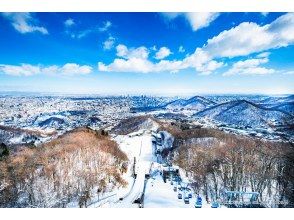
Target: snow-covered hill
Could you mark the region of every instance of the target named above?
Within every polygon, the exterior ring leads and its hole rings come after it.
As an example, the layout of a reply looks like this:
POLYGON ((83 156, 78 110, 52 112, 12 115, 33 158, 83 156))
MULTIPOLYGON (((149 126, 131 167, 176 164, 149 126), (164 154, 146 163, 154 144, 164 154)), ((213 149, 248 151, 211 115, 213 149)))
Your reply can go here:
POLYGON ((264 98, 257 103, 261 104, 265 104, 270 105, 268 104, 275 105, 287 102, 294 102, 294 95, 290 95, 288 96, 271 96, 264 98))
POLYGON ((197 113, 193 116, 202 117, 210 119, 229 125, 233 125, 241 127, 263 128, 267 128, 271 126, 277 125, 282 123, 283 119, 285 119, 288 115, 281 111, 269 108, 266 108, 260 105, 255 104, 246 100, 238 100, 236 101, 232 101, 220 104, 214 106, 197 113))
POLYGON ((194 97, 187 99, 179 99, 171 102, 164 106, 164 108, 169 109, 175 110, 186 109, 198 111, 202 110, 212 105, 216 104, 216 103, 204 97, 200 96, 194 96, 194 97))
POLYGON ((152 118, 148 116, 140 116, 136 117, 133 117, 126 119, 123 120, 114 127, 113 127, 112 131, 117 134, 127 134, 140 130, 147 130, 145 129, 152 130, 156 130, 159 126, 157 122, 152 118))
POLYGON ((257 104, 259 104, 263 106, 263 107, 270 108, 276 110, 282 111, 286 113, 294 114, 294 95, 289 95, 291 96, 278 96, 268 97, 257 102, 257 104))

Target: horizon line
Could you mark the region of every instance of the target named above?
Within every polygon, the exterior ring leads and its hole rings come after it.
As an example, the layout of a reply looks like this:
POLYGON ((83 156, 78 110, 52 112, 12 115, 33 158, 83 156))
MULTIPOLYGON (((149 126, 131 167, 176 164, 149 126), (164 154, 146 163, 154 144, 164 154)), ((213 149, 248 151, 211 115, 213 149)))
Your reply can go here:
POLYGON ((285 96, 294 95, 294 93, 241 93, 243 92, 238 93, 234 92, 230 93, 200 93, 195 92, 178 94, 156 93, 148 93, 144 92, 140 93, 123 93, 125 94, 119 93, 103 93, 93 92, 83 93, 61 92, 51 92, 31 91, 0 91, 0 95, 31 95, 40 95, 47 96, 45 95, 60 96, 99 96, 103 97, 112 96, 116 97, 129 96, 153 96, 170 97, 174 97, 179 96, 177 97, 186 96, 198 96, 196 95, 205 96, 220 96, 239 95, 243 95, 252 96, 256 95, 267 96, 285 96))

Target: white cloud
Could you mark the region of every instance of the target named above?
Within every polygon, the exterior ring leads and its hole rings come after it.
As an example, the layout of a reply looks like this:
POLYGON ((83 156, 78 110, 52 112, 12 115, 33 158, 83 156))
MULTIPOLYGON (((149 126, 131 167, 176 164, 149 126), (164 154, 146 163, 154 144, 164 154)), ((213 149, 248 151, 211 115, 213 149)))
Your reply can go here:
POLYGON ((219 13, 204 12, 201 12, 197 13, 186 13, 186 17, 189 21, 191 26, 194 31, 201 29, 205 27, 208 27, 212 21, 213 22, 219 15, 219 13))
POLYGON ((183 46, 180 46, 178 50, 178 52, 183 53, 185 52, 185 50, 183 46))
POLYGON ((146 59, 145 59, 133 57, 127 60, 119 58, 116 59, 109 65, 108 66, 100 62, 98 64, 98 68, 100 71, 104 71, 109 72, 109 71, 114 72, 135 72, 146 73, 150 72, 153 68, 153 64, 149 61, 146 59))
POLYGON ((187 68, 191 67, 195 68, 195 70, 203 74, 208 75, 210 74, 217 69, 223 66, 224 65, 223 62, 218 62, 212 59, 212 57, 205 51, 200 48, 197 48, 193 54, 189 56, 186 57, 183 61, 185 67, 187 68))
POLYGON ((60 68, 59 69, 57 72, 58 74, 58 72, 65 75, 85 75, 91 73, 92 69, 92 67, 86 65, 82 65, 82 66, 78 64, 72 63, 68 63, 66 64, 60 68))
POLYGON ((115 42, 115 38, 110 36, 107 40, 103 42, 103 49, 105 50, 109 50, 113 48, 115 42))
POLYGON ((169 48, 165 47, 161 47, 157 53, 156 52, 155 58, 158 59, 162 59, 169 56, 171 53, 172 55, 172 53, 169 48))
POLYGON ((183 68, 182 63, 181 61, 172 61, 162 60, 158 63, 153 63, 150 61, 146 59, 138 58, 132 57, 134 58, 126 59, 128 60, 118 58, 114 60, 112 64, 106 65, 100 61, 98 64, 98 68, 100 71, 113 72, 136 72, 141 73, 160 72, 166 71, 174 73, 179 71, 178 70, 183 68))
POLYGON ((64 75, 83 75, 88 74, 92 72, 92 67, 85 65, 81 65, 73 63, 68 63, 62 66, 58 66, 54 65, 50 66, 32 65, 28 64, 14 65, 7 65, 1 64, 0 67, 0 72, 8 75, 17 76, 29 76, 39 74, 44 74, 53 75, 57 74, 64 75))
POLYGON ((178 60, 170 61, 166 60, 162 60, 158 63, 154 64, 153 69, 151 72, 161 72, 165 71, 167 72, 176 73, 180 70, 185 68, 182 61, 176 61, 178 60))
POLYGON ((73 19, 70 18, 68 19, 64 22, 64 24, 67 28, 68 27, 75 25, 75 23, 73 19))
POLYGON ((127 55, 128 51, 128 48, 124 45, 120 44, 116 47, 117 53, 116 55, 120 57, 123 57, 127 55))
POLYGON ((0 65, 0 72, 4 73, 8 75, 17 76, 21 76, 21 75, 25 76, 29 76, 38 74, 42 71, 41 70, 39 66, 35 66, 28 64, 21 64, 20 66, 10 65, 0 65))
POLYGON ((19 32, 23 34, 28 33, 35 32, 39 32, 43 34, 48 34, 48 33, 47 29, 41 26, 37 26, 34 24, 38 21, 32 17, 30 13, 2 13, 3 16, 7 19, 11 21, 13 27, 19 32))
POLYGON ((223 73, 224 76, 239 75, 265 75, 274 73, 275 71, 274 69, 270 69, 260 66, 263 64, 268 63, 268 61, 269 61, 267 57, 262 57, 264 58, 260 58, 248 59, 243 61, 239 61, 233 64, 233 65, 227 72, 223 73))
POLYGON ((238 74, 239 75, 265 75, 274 73, 276 71, 273 69, 268 69, 264 67, 248 67, 250 68, 242 69, 230 69, 232 70, 224 74, 224 76, 234 75, 238 74))
POLYGON ((287 71, 282 71, 282 74, 287 75, 294 75, 294 70, 291 70, 287 71))
POLYGON ((133 48, 129 49, 124 45, 119 45, 116 47, 117 51, 117 56, 122 58, 116 58, 111 64, 107 65, 101 62, 98 63, 98 68, 100 71, 113 72, 136 72, 140 73, 161 72, 170 72, 174 73, 180 70, 190 68, 194 68, 197 72, 208 74, 224 65, 222 64, 224 63, 215 61, 210 58, 207 53, 198 48, 195 53, 187 57, 183 60, 172 60, 174 61, 166 60, 162 60, 156 63, 151 62, 148 58, 149 52, 146 47, 133 48))
POLYGON ((99 28, 99 31, 104 32, 108 30, 112 25, 113 24, 109 21, 105 21, 102 27, 99 28))
POLYGON ((91 28, 86 29, 75 32, 68 32, 69 35, 70 33, 71 38, 75 38, 80 39, 85 37, 89 35, 89 34, 101 32, 106 32, 112 25, 113 24, 109 21, 105 21, 102 26, 91 27, 91 28))
POLYGON ((265 17, 270 13, 268 12, 261 12, 261 14, 265 17))
POLYGON ((244 56, 250 54, 254 52, 258 52, 269 48, 266 47, 273 41, 273 36, 269 35, 268 33, 264 31, 264 28, 254 23, 245 22, 229 30, 223 31, 219 35, 209 39, 207 45, 203 48, 207 51, 213 56, 218 57, 227 57, 244 56))
MULTIPOLYGON (((259 53, 256 58, 238 62, 228 71, 223 75, 246 74, 256 74, 263 75, 273 73, 275 70, 262 67, 260 65, 268 62, 268 57, 270 53, 265 51, 271 49, 287 46, 294 43, 294 13, 288 13, 281 16, 271 23, 263 26, 261 26, 255 23, 245 22, 229 30, 224 31, 211 39, 201 48, 196 48, 195 52, 181 60, 161 60, 160 62, 154 63, 148 60, 149 50, 145 47, 133 48, 129 49, 124 45, 117 46, 117 55, 121 59, 116 59, 108 65, 106 65, 100 62, 98 66, 100 71, 131 72, 164 72, 162 71, 176 72, 183 69, 194 68, 200 74, 207 75, 220 68, 226 64, 216 60, 222 58, 230 58, 240 56, 247 56, 253 53, 259 53)), ((178 16, 178 13, 167 13, 173 18, 178 16)))
POLYGON ((170 20, 174 19, 179 16, 184 16, 191 26, 194 32, 198 30, 209 26, 211 22, 213 22, 220 14, 221 13, 205 12, 187 12, 185 13, 163 13, 163 14, 166 18, 170 20))
POLYGON ((119 44, 116 48, 117 52, 117 56, 120 57, 128 59, 133 58, 147 59, 149 54, 149 52, 147 48, 143 46, 136 48, 132 48, 128 49, 125 45, 121 44, 119 44))
POLYGON ((73 33, 71 36, 72 38, 76 38, 80 39, 85 37, 94 31, 91 29, 85 29, 87 30, 83 30, 79 32, 76 34, 73 33))
POLYGON ((264 52, 259 54, 258 53, 257 58, 267 58, 270 54, 270 52, 264 52))
POLYGON ((207 45, 203 46, 203 50, 207 51, 211 56, 216 58, 221 57, 229 57, 244 56, 248 55, 252 53, 261 52, 270 49, 278 48, 287 46, 294 43, 294 13, 289 13, 281 16, 271 23, 263 26, 257 25, 259 24, 249 22, 245 22, 229 30, 225 30, 218 35, 207 41, 207 45))

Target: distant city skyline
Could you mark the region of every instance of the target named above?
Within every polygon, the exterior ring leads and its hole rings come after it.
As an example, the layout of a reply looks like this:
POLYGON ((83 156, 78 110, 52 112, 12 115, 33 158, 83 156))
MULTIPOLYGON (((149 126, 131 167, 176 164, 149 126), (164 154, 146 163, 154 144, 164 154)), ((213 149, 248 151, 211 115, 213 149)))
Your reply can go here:
POLYGON ((138 94, 155 95, 186 96, 196 94, 294 94, 294 64, 293 59, 294 45, 294 13, 1 13, 0 20, 0 92, 11 91, 71 94, 134 95, 138 94))

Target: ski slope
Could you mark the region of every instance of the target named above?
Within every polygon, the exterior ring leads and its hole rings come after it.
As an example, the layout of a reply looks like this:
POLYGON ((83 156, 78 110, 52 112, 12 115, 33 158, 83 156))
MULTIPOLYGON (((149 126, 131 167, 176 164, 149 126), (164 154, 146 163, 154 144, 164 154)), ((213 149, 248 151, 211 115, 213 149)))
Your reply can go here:
POLYGON ((138 204, 133 204, 134 200, 138 198, 138 197, 143 191, 144 186, 145 174, 149 173, 149 171, 152 161, 153 163, 154 158, 152 154, 152 145, 151 138, 150 134, 144 134, 141 136, 136 136, 132 138, 129 138, 128 143, 125 147, 128 149, 124 149, 126 153, 130 153, 128 154, 129 158, 131 156, 136 158, 136 168, 135 168, 137 176, 130 190, 126 195, 122 196, 123 200, 119 201, 115 206, 116 207, 120 207, 124 208, 129 207, 138 207, 138 204))

